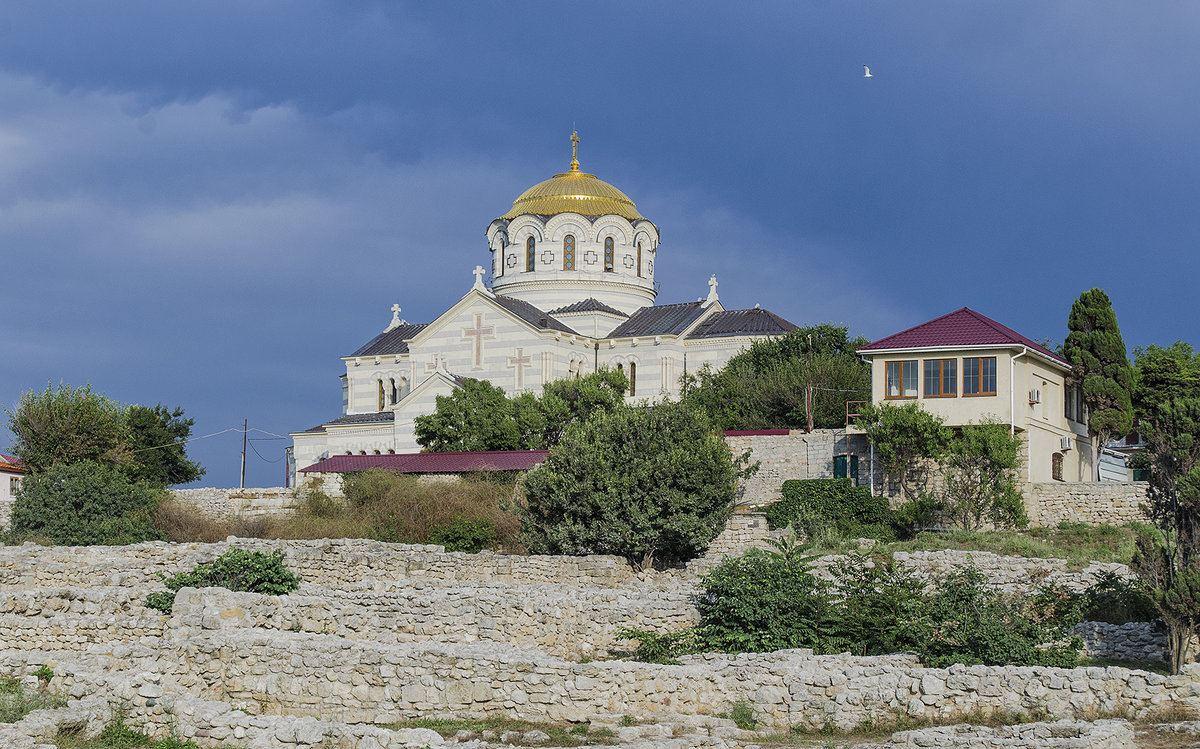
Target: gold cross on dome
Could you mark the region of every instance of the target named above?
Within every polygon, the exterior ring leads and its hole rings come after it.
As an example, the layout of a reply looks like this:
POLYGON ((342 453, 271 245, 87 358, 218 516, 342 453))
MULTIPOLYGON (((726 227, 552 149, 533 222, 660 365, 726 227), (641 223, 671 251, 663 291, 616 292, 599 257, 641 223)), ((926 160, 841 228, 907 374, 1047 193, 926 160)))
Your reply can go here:
POLYGON ((578 172, 579 166, 577 155, 578 144, 580 141, 577 131, 573 131, 571 138, 572 143, 573 155, 571 165, 571 169, 578 172))

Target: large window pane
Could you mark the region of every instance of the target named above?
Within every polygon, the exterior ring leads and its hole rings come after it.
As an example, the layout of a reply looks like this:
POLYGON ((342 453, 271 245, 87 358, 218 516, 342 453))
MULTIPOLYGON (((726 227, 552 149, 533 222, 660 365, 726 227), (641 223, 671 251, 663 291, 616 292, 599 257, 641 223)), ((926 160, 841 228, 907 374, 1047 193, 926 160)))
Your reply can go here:
POLYGON ((942 395, 953 395, 957 393, 957 376, 956 371, 957 360, 952 359, 942 361, 942 395))
POLYGON ((963 395, 974 395, 979 393, 979 358, 963 358, 963 395))
POLYGON ((917 362, 915 360, 904 362, 904 397, 916 397, 918 394, 918 373, 917 362))

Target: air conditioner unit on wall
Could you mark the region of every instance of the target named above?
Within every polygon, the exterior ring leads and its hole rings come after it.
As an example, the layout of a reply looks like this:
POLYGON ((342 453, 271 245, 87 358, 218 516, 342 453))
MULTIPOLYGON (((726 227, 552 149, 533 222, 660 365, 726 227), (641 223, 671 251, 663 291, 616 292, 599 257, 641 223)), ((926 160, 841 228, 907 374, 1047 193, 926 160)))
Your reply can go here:
POLYGON ((1032 404, 1036 403, 1040 403, 1041 399, 1040 389, 1029 389, 1029 402, 1032 404))
POLYGON ((1072 450, 1074 439, 1070 436, 1063 436, 1060 440, 1060 449, 1064 451, 1072 450))

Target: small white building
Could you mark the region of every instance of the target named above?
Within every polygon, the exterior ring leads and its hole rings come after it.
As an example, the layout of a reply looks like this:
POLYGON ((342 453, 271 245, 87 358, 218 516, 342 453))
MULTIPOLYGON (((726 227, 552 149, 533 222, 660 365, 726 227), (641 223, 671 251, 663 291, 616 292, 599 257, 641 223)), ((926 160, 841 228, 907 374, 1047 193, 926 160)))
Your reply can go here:
POLYGON ((456 303, 430 323, 412 324, 400 318, 401 306, 393 304, 391 324, 342 360, 342 415, 305 431, 293 433, 295 464, 301 470, 332 455, 411 453, 420 450, 413 433, 415 417, 434 412, 437 396, 450 394, 466 378, 486 380, 512 394, 540 391, 547 382, 608 368, 621 369, 630 381, 629 403, 677 397, 679 376, 707 365, 717 369, 756 339, 784 334, 797 326, 763 309, 727 310, 719 300, 715 275, 710 279, 706 295, 695 301, 656 306, 655 261, 660 250, 658 229, 622 191, 580 170, 576 151, 569 170, 531 187, 515 200, 510 210, 487 225, 488 265, 476 266, 473 286, 456 303))

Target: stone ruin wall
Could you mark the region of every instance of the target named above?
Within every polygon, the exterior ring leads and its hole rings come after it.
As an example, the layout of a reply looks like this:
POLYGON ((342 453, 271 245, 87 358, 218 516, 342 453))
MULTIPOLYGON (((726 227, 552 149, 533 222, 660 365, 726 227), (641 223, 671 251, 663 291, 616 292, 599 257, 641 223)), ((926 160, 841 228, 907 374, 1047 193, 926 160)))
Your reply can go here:
POLYGON ((1118 482, 1063 483, 1057 482, 1028 484, 1023 487, 1023 495, 1032 526, 1055 527, 1061 522, 1075 522, 1120 525, 1135 521, 1148 522, 1141 506, 1147 501, 1148 482, 1118 482))
MULTIPOLYGON (((174 572, 217 557, 229 544, 144 544, 119 549, 0 547, 0 673, 28 674, 44 663, 55 672, 54 684, 83 699, 99 693, 128 700, 135 725, 177 726, 203 746, 263 739, 257 746, 312 746, 300 738, 334 730, 386 747, 442 743, 425 734, 389 732, 368 723, 431 715, 478 718, 499 713, 513 718, 573 722, 627 714, 660 726, 712 716, 744 698, 767 727, 839 725, 845 728, 891 716, 946 717, 975 711, 1006 710, 1082 716, 1102 711, 1134 717, 1169 705, 1200 708, 1200 665, 1174 677, 1121 668, 922 668, 912 656, 814 656, 804 651, 687 657, 679 667, 595 659, 622 625, 667 632, 695 621, 696 570, 636 574, 611 558, 529 558, 446 553, 439 548, 347 541, 284 542, 232 539, 237 546, 283 550, 305 581, 300 591, 281 598, 211 589, 181 591, 169 618, 142 606, 145 594, 162 586, 154 571, 174 572)), ((933 577, 969 559, 995 584, 1011 589, 1057 580, 1078 590, 1111 564, 1072 573, 1063 561, 1008 558, 986 553, 926 552, 896 556, 902 566, 933 577)), ((1087 639, 1099 645, 1107 636, 1096 627, 1087 639)))

